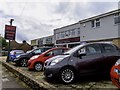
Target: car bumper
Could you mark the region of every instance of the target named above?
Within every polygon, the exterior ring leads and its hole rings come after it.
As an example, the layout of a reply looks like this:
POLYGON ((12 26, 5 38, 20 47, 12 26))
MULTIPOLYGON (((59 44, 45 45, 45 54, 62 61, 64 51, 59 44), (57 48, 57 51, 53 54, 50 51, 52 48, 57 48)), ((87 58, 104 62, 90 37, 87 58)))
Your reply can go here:
POLYGON ((14 60, 14 58, 9 58, 9 61, 13 62, 14 60))
POLYGON ((28 62, 27 65, 27 66, 29 70, 33 70, 34 68, 34 64, 33 66, 32 62, 28 62))
POLYGON ((15 59, 11 62, 19 63, 19 59, 15 59))
POLYGON ((15 61, 13 60, 17 57, 13 56, 9 56, 9 61, 15 61))
POLYGON ((59 72, 61 68, 59 65, 59 67, 57 66, 58 67, 52 66, 46 66, 48 67, 44 67, 44 74, 46 78, 53 78, 54 76, 54 78, 59 76, 59 72))
POLYGON ((113 66, 110 73, 111 77, 112 83, 118 87, 119 89, 120 87, 120 74, 115 71, 117 70, 115 66, 113 66))

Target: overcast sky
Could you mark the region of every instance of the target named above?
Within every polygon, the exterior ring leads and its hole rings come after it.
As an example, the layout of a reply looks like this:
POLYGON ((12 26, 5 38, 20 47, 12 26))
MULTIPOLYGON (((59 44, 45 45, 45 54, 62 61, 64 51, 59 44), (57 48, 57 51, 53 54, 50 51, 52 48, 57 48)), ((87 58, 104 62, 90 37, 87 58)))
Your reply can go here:
POLYGON ((117 9, 118 9, 118 1, 120 0, 106 0, 106 2, 104 2, 104 0, 82 0, 57 0, 43 0, 45 1, 39 0, 9 0, 9 3, 8 0, 0 0, 0 33, 3 37, 4 35, 4 28, 5 24, 9 24, 9 21, 12 17, 14 20, 13 25, 15 25, 17 26, 16 33, 16 41, 21 42, 24 40, 25 40, 30 43, 30 40, 47 36, 52 35, 53 35, 53 30, 57 28, 58 28, 75 23, 83 19, 84 19, 110 11, 117 9), (83 1, 85 2, 80 2, 83 1))

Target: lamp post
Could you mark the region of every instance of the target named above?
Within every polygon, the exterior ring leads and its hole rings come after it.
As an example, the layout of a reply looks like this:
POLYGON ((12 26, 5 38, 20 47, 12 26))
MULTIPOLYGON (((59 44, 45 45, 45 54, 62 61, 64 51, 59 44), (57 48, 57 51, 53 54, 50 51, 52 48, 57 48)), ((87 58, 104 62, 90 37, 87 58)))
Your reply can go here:
MULTIPOLYGON (((10 38, 8 44, 9 44, 8 47, 8 52, 6 62, 9 62, 9 58, 10 50, 10 38)), ((10 19, 10 22, 9 20, 11 27, 12 25, 12 21, 13 23, 14 19, 10 19)))

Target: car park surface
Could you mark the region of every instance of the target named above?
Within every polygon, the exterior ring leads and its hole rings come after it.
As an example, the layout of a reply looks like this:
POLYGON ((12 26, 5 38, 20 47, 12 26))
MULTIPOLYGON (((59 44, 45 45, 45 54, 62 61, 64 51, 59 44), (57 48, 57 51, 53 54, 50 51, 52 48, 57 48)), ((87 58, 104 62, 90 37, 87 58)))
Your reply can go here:
POLYGON ((28 69, 33 70, 39 71, 43 70, 43 66, 45 61, 50 58, 54 56, 63 54, 64 52, 68 50, 69 49, 64 47, 60 47, 58 48, 54 48, 50 49, 45 52, 41 53, 43 54, 37 55, 36 55, 30 58, 30 60, 28 60, 28 69))
POLYGON ((27 63, 30 58, 35 55, 39 55, 47 50, 53 48, 51 47, 39 47, 41 48, 34 49, 23 54, 22 54, 17 57, 16 58, 15 60, 14 58, 14 62, 17 64, 15 65, 23 66, 27 66, 27 63))
POLYGON ((15 63, 9 62, 10 63, 6 62, 6 58, 4 57, 1 58, 0 56, 0 59, 2 59, 2 62, 5 67, 7 67, 8 71, 9 70, 21 80, 25 82, 27 85, 33 89, 35 89, 36 86, 36 89, 40 90, 43 89, 41 90, 46 89, 46 90, 55 89, 69 89, 74 90, 78 89, 87 90, 85 89, 89 90, 104 89, 114 90, 118 90, 118 88, 114 85, 112 83, 110 79, 105 77, 106 76, 90 77, 92 78, 88 77, 82 78, 82 81, 80 77, 80 81, 78 78, 78 82, 71 84, 66 85, 59 82, 57 81, 59 80, 55 80, 55 79, 51 81, 46 80, 46 79, 43 74, 43 72, 39 72, 27 71, 29 70, 25 67, 19 67, 14 64, 15 63), (31 82, 32 79, 35 82, 31 82))
POLYGON ((30 88, 27 88, 29 87, 25 85, 22 81, 17 78, 8 70, 1 64, 1 63, 0 61, 0 65, 1 69, 0 72, 2 72, 1 75, 2 75, 1 78, 2 78, 1 83, 2 83, 1 88, 3 89, 0 89, 1 90, 24 90, 22 89, 26 90, 30 90, 30 88))
POLYGON ((67 83, 72 83, 73 81, 81 76, 98 75, 106 75, 110 73, 111 68, 120 57, 120 49, 116 46, 112 44, 104 43, 88 43, 90 44, 86 44, 80 45, 64 53, 64 55, 59 55, 49 59, 46 62, 45 60, 44 69, 44 73, 45 77, 49 79, 50 78, 57 77, 57 79, 58 79, 64 83, 69 84, 67 83))

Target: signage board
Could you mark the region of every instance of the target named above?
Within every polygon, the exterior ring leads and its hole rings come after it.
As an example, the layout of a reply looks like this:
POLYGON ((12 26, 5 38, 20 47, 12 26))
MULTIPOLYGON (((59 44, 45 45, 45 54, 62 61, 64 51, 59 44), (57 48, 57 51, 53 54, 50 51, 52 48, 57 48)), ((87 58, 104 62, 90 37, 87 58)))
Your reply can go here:
POLYGON ((6 25, 5 26, 5 39, 11 40, 15 40, 16 30, 16 26, 6 25))
POLYGON ((56 40, 56 44, 60 44, 67 43, 80 42, 80 37, 75 37, 73 38, 68 38, 64 39, 56 40))

